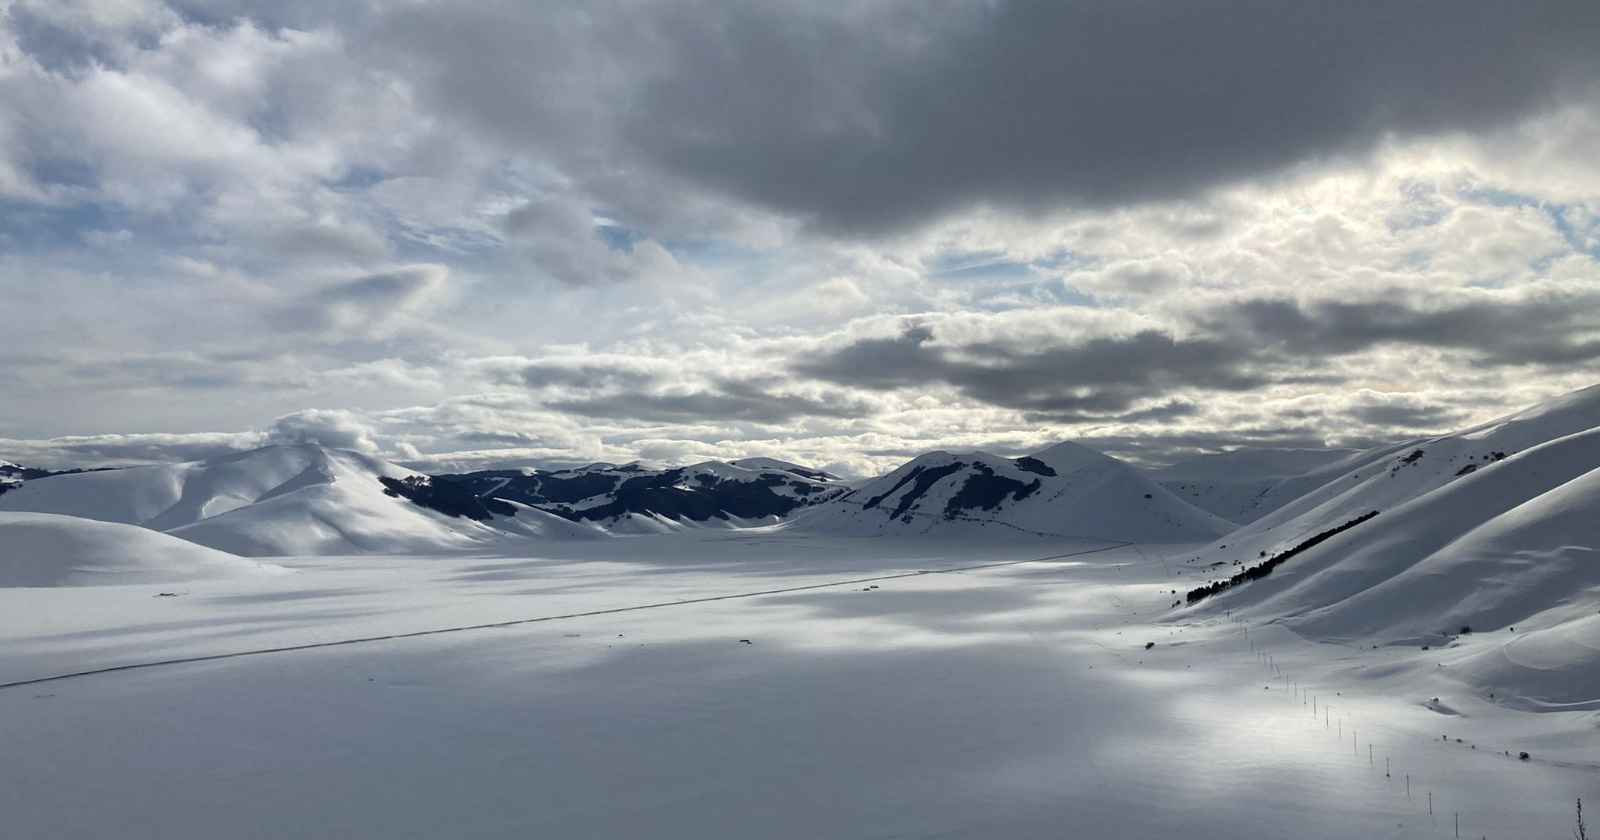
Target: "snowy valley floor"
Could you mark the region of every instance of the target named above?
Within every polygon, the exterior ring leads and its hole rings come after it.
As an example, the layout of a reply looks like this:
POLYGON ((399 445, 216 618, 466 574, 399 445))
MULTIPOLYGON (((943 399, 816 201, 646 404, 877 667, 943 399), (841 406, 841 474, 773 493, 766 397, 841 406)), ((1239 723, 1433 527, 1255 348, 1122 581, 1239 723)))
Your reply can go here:
POLYGON ((1470 696, 1428 652, 1308 644, 1277 628, 1171 621, 1168 607, 1191 583, 1170 547, 1029 541, 998 545, 806 537, 774 531, 691 533, 542 546, 538 559, 476 556, 288 559, 289 575, 171 585, 0 589, 0 684, 122 665, 687 601, 679 604, 440 634, 134 669, 0 689, 0 815, 6 837, 1029 838, 1324 838, 1455 837, 1488 838, 1571 838, 1573 799, 1583 795, 1600 814, 1600 736, 1594 711, 1519 713, 1470 696), (941 570, 1051 556, 1055 559, 952 572, 941 570))

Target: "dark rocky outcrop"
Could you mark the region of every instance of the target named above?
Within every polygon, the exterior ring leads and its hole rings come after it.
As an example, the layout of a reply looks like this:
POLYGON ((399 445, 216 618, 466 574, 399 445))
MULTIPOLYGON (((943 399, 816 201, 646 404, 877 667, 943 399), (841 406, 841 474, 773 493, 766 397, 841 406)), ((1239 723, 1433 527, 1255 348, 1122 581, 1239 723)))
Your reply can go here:
MULTIPOLYGON (((1017 502, 1039 491, 1042 482, 1037 478, 1028 483, 997 475, 986 465, 975 462, 973 474, 968 477, 958 492, 947 501, 944 514, 947 519, 953 519, 971 510, 993 510, 1008 498, 1017 502)), ((1048 475, 1054 475, 1053 469, 1048 475)))
POLYGON ((477 496, 467 486, 446 480, 436 480, 427 476, 418 475, 399 479, 383 476, 378 477, 388 495, 407 499, 417 504, 452 517, 463 517, 479 521, 488 521, 496 514, 509 517, 515 515, 516 509, 510 504, 499 499, 477 496))

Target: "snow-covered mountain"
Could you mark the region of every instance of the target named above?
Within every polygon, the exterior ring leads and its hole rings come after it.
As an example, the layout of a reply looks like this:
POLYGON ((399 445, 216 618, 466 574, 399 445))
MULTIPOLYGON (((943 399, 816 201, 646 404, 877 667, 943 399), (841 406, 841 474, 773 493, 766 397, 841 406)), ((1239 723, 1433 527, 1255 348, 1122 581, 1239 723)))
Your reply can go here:
POLYGON ((1529 448, 1600 425, 1600 386, 1594 386, 1460 432, 1433 438, 1418 439, 1361 452, 1300 477, 1322 482, 1287 501, 1271 500, 1272 511, 1223 538, 1204 552, 1209 562, 1224 556, 1241 560, 1276 554, 1315 534, 1341 525, 1372 510, 1388 512, 1406 503, 1480 471, 1487 471, 1500 461, 1529 448))
POLYGON ((0 510, 52 513, 141 526, 238 555, 263 556, 425 552, 470 549, 517 537, 578 537, 595 535, 594 530, 531 508, 506 505, 503 515, 478 518, 407 499, 404 489, 428 486, 428 477, 362 454, 307 445, 279 445, 203 461, 61 475, 30 481, 0 498, 0 510))
POLYGON ((618 531, 653 531, 693 524, 730 524, 773 521, 847 493, 849 488, 837 476, 774 459, 752 458, 733 462, 711 461, 670 469, 649 469, 639 465, 592 464, 581 468, 553 471, 489 471, 434 477, 435 485, 457 484, 482 499, 525 504, 576 522, 593 522, 618 531))
POLYGON ((1600 623, 1593 619, 1600 606, 1600 388, 1589 388, 1463 432, 1400 446, 1221 540, 1196 556, 1201 564, 1229 560, 1221 569, 1235 573, 1291 552, 1264 574, 1202 599, 1200 609, 1278 621, 1310 637, 1360 644, 1447 644, 1467 633, 1516 633, 1510 644, 1470 652, 1452 673, 1505 695, 1558 703, 1600 696, 1600 623), (1339 528, 1375 510, 1375 515, 1298 552, 1292 550, 1311 536, 1339 528))
POLYGON ((1267 449, 1246 449, 1201 455, 1152 472, 1152 476, 1163 486, 1190 504, 1241 525, 1258 519, 1282 504, 1324 483, 1329 472, 1339 473, 1348 470, 1346 462, 1363 454, 1359 450, 1339 449, 1267 449))
POLYGON ((288 574, 282 567, 239 557, 136 526, 52 514, 4 512, 0 514, 0 587, 42 587, 142 583, 176 583, 194 580, 288 574))
POLYGON ((58 472, 39 468, 25 467, 9 461, 0 460, 0 495, 21 486, 25 481, 34 480, 55 475, 62 475, 86 471, 84 470, 70 470, 58 472))
POLYGON ((796 520, 796 529, 851 535, 918 533, 1012 533, 1157 542, 1201 541, 1229 532, 1233 525, 1180 499, 1130 465, 1077 444, 1061 443, 1029 456, 1009 459, 982 452, 965 453, 933 452, 921 456, 796 520))
POLYGON ((731 525, 771 521, 849 491, 837 476, 772 459, 749 459, 738 464, 712 461, 671 470, 601 464, 561 471, 492 471, 431 477, 358 453, 306 445, 282 445, 196 462, 55 475, 26 482, 0 498, 0 510, 57 514, 139 526, 240 555, 263 556, 434 552, 473 549, 522 538, 594 538, 608 531, 629 532, 668 530, 693 524, 731 525))

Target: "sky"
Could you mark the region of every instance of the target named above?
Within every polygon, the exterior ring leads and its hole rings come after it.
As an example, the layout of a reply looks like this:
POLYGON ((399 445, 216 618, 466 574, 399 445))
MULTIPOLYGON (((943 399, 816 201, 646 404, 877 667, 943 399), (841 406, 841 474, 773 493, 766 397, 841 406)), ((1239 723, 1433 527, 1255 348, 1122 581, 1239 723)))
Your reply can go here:
POLYGON ((695 2, 0 0, 0 459, 52 467, 186 460, 283 441, 350 447, 429 470, 772 455, 862 477, 931 449, 986 449, 1014 455, 1070 438, 1147 466, 1230 447, 1357 447, 1461 427, 1594 382, 1600 355, 1600 3, 1584 0, 1283 3, 1278 0, 695 2))

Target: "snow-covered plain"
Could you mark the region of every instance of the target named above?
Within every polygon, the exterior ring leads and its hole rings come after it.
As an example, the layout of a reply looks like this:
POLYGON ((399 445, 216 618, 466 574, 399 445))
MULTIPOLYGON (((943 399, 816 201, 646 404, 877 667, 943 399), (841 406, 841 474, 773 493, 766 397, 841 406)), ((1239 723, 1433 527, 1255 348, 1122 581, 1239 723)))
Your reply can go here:
POLYGON ((1241 625, 1225 614, 1170 620, 1186 547, 1036 539, 847 539, 779 527, 534 543, 517 552, 273 559, 291 572, 153 584, 0 589, 0 684, 95 669, 553 616, 545 621, 140 668, 0 689, 0 809, 8 836, 162 838, 270 837, 1279 838, 1452 837, 1458 811, 1463 837, 1569 838, 1575 797, 1600 799, 1594 711, 1525 713, 1471 697, 1411 648, 1341 648, 1302 641, 1281 626, 1241 625))

